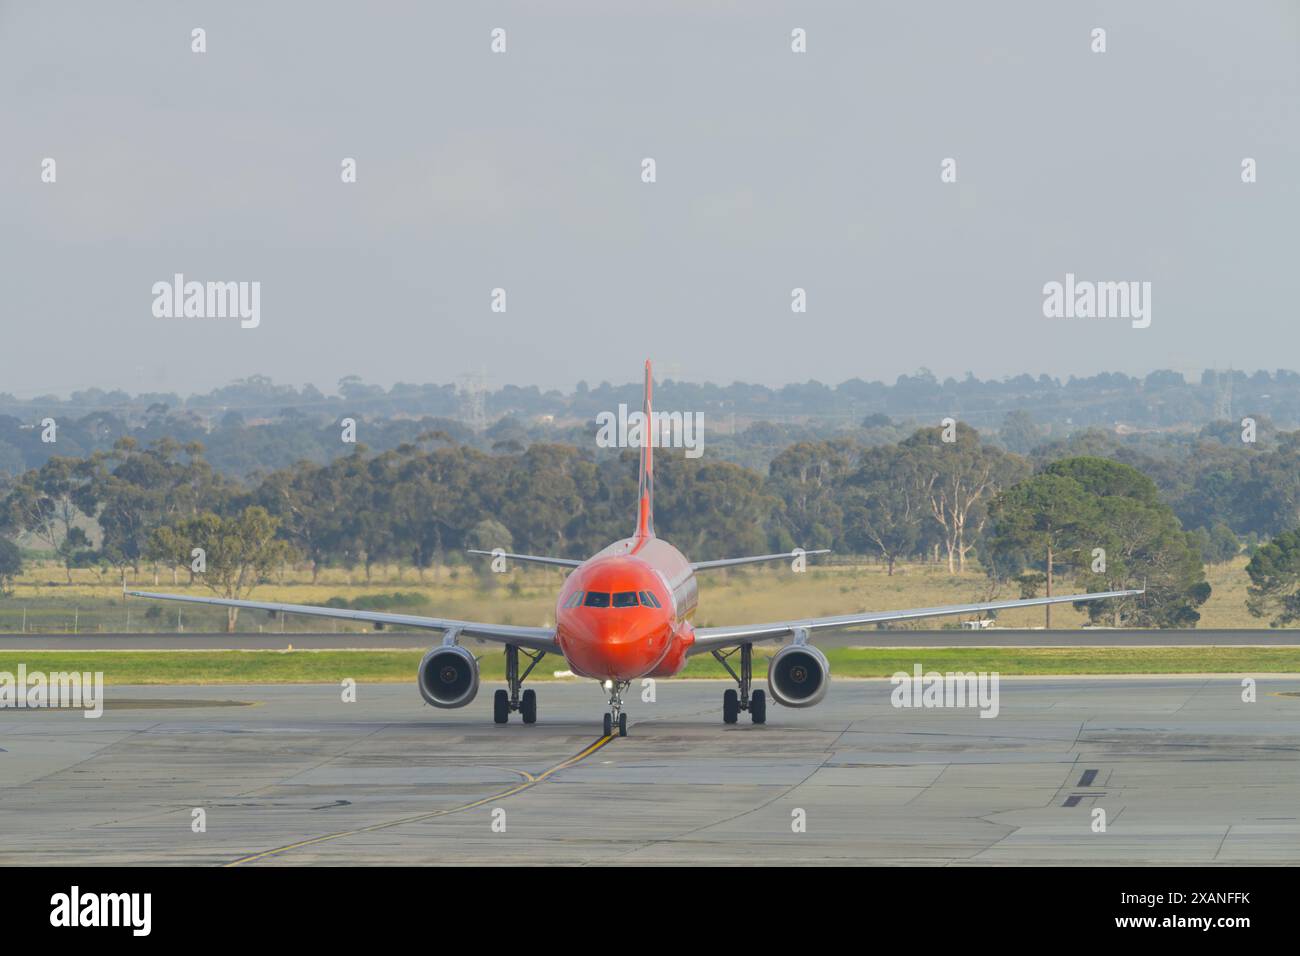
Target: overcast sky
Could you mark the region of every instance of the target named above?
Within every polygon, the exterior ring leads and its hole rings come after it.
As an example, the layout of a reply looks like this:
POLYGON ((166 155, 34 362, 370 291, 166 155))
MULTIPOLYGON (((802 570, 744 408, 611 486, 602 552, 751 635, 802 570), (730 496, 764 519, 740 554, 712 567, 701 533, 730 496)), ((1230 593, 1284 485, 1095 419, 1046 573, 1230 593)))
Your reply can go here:
POLYGON ((482 370, 489 385, 632 381, 648 355, 662 377, 765 383, 895 377, 923 366, 941 375, 1145 373, 1155 368, 1299 368, 1300 5, 1293 0, 1222 3, 721 2, 369 3, 95 2, 0 4, 0 391, 26 396, 93 386, 198 392, 253 373, 330 390, 348 373, 382 384, 452 380, 482 370), (261 282, 261 326, 243 330, 237 320, 154 318, 151 286, 180 272, 188 279, 261 282), (1151 327, 1119 319, 1045 319, 1042 285, 1070 272, 1082 279, 1151 281, 1151 327), (792 288, 807 289, 808 313, 791 314, 792 288), (357 159, 358 183, 340 182, 342 158, 357 159), (1242 158, 1257 159, 1258 183, 1241 183, 1242 158), (943 158, 956 158, 958 182, 940 183, 943 158), (507 289, 507 313, 489 311, 494 287, 507 289), (492 28, 506 29, 507 53, 490 52, 492 28), (192 28, 206 29, 207 53, 191 53, 192 28), (807 53, 790 52, 793 28, 807 30, 807 53), (657 183, 642 183, 642 158, 656 159, 657 183), (41 183, 43 158, 56 159, 57 182, 41 183), (1091 52, 1093 27, 1106 29, 1106 53, 1091 52))

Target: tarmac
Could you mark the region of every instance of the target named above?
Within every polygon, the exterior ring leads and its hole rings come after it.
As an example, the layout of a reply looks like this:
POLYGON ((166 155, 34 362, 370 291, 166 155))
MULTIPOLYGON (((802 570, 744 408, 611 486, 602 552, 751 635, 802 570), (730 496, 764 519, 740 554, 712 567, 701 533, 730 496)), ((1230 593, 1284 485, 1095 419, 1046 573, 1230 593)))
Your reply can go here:
POLYGON ((888 680, 836 680, 822 705, 801 711, 769 704, 767 725, 721 723, 722 681, 659 681, 649 702, 637 686, 629 695, 629 737, 601 738, 602 693, 593 682, 540 683, 538 723, 493 725, 489 684, 467 708, 448 712, 424 706, 414 685, 362 684, 349 704, 338 685, 107 687, 104 715, 88 720, 78 711, 0 710, 0 864, 373 865, 383 864, 602 865, 928 864, 1300 864, 1300 677, 1259 677, 1254 702, 1243 702, 1240 677, 1002 678, 998 717, 981 719, 975 709, 895 709, 888 680))

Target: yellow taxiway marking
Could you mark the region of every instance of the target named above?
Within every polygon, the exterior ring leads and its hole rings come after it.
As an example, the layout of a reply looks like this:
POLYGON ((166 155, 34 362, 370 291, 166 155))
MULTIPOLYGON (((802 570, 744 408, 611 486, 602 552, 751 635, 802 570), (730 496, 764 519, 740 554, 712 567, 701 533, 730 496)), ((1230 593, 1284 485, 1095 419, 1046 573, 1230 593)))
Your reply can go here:
POLYGON ((371 832, 461 812, 479 807, 491 802, 509 797, 531 788, 543 782, 553 774, 572 766, 604 747, 613 740, 614 736, 602 736, 586 748, 535 776, 522 771, 512 771, 525 775, 524 781, 498 793, 461 805, 349 830, 337 832, 271 849, 239 858, 222 865, 231 867, 253 862, 302 848, 354 835, 371 832))

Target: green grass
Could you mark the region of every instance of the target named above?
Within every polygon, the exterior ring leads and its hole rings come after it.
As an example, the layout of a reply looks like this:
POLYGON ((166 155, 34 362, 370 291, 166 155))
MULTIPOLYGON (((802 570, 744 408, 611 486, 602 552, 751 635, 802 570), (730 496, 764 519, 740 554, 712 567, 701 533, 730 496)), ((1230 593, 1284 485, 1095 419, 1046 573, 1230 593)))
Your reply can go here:
MULTIPOLYGON (((300 651, 103 651, 97 652, 7 651, 0 654, 0 671, 15 673, 20 662, 30 671, 102 671, 110 684, 330 683, 349 678, 362 682, 413 682, 422 651, 300 651)), ((1003 675, 1238 673, 1300 673, 1300 648, 1193 647, 1185 648, 980 648, 938 649, 840 648, 826 651, 834 677, 886 677, 899 670, 910 672, 917 662, 927 671, 996 671, 1003 675)), ((694 658, 680 677, 723 678, 726 672, 709 657, 694 658)), ((489 652, 480 661, 483 680, 501 680, 505 676, 503 655, 489 652)), ((547 657, 529 679, 547 681, 565 664, 559 657, 547 657)), ((758 660, 755 667, 756 676, 765 676, 765 662, 758 660)))

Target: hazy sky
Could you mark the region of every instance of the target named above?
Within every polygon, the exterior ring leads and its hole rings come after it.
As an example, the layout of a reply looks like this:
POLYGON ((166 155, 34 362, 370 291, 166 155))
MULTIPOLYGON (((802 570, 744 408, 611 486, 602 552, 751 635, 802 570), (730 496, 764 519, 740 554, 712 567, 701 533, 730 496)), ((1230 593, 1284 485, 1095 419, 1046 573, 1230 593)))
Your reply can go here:
POLYGON ((489 385, 632 381, 648 355, 662 377, 769 383, 895 377, 923 366, 943 375, 1143 373, 1155 368, 1299 368, 1300 2, 1225 3, 719 2, 204 3, 96 2, 0 2, 0 390, 27 396, 91 386, 194 392, 254 373, 330 390, 347 373, 378 383, 442 381, 485 370, 489 385), (1152 282, 1152 325, 1141 330, 1122 319, 1045 319, 1042 286, 1070 271, 1084 279, 1152 282), (154 318, 151 286, 179 272, 189 279, 261 282, 261 326, 241 330, 238 320, 154 318), (792 288, 807 289, 808 314, 790 313, 792 288), (1258 160, 1258 183, 1241 183, 1242 157, 1258 160), (358 160, 358 183, 340 182, 342 158, 358 160), (492 288, 507 289, 507 313, 489 311, 492 288), (490 52, 492 28, 507 30, 507 54, 490 52), (956 158, 958 182, 940 183, 943 158, 956 158), (207 30, 207 53, 190 52, 193 27, 207 30), (807 53, 790 52, 793 28, 807 30, 807 53), (1092 28, 1106 28, 1106 53, 1090 51, 1092 28), (57 183, 41 183, 43 158, 57 160, 57 183), (642 158, 656 159, 657 183, 641 182, 642 158))

